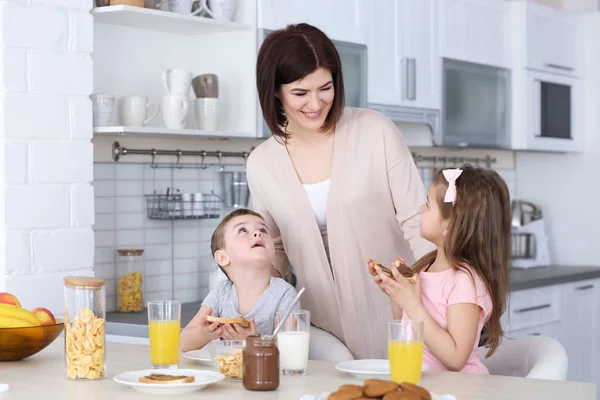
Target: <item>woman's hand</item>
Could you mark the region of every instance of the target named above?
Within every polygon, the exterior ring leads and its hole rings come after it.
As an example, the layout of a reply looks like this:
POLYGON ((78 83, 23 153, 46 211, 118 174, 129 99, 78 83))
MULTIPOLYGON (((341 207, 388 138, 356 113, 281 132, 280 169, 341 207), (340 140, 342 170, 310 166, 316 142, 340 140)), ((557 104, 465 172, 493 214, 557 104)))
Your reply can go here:
POLYGON ((253 317, 249 322, 250 324, 248 328, 245 328, 238 324, 224 324, 221 326, 222 330, 222 337, 227 340, 244 340, 247 336, 256 334, 256 327, 255 320, 253 317))
POLYGON ((421 297, 421 285, 418 276, 416 283, 412 284, 403 276, 398 272, 396 268, 391 268, 393 278, 391 278, 376 265, 372 266, 372 268, 370 263, 369 270, 373 269, 377 276, 373 278, 378 284, 384 293, 385 293, 401 308, 406 312, 410 312, 420 305, 422 304, 421 297))

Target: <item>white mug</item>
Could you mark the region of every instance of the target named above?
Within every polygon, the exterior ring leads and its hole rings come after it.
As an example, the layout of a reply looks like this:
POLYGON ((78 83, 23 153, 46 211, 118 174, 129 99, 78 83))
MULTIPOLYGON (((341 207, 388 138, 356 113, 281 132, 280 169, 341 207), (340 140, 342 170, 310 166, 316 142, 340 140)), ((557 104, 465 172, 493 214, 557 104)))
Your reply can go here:
POLYGON ((156 102, 148 101, 147 97, 141 96, 125 96, 121 98, 120 107, 120 114, 123 125, 127 126, 142 127, 154 118, 158 114, 160 107, 156 102), (157 108, 155 110, 150 117, 146 118, 147 113, 151 105, 153 105, 157 108))
POLYGON ((165 0, 159 3, 153 8, 160 8, 163 4, 168 4, 168 11, 181 14, 192 15, 197 15, 202 11, 201 8, 198 9, 192 13, 191 11, 194 3, 199 0, 165 0))
POLYGON ((112 115, 115 100, 115 96, 110 94, 99 94, 95 93, 90 96, 92 102, 93 110, 93 126, 101 127, 102 126, 108 126, 112 115))
POLYGON ((234 7, 234 0, 201 0, 201 5, 200 10, 204 11, 212 18, 218 20, 230 21, 233 19, 234 7))
POLYGON ((162 77, 164 87, 168 95, 183 96, 188 97, 191 86, 192 77, 192 73, 184 70, 178 69, 168 69, 164 71, 162 77))
POLYGON ((165 126, 170 129, 184 129, 187 114, 189 109, 188 98, 185 96, 166 95, 162 97, 162 113, 165 126))
POLYGON ((218 128, 218 112, 219 98, 195 98, 195 112, 197 125, 199 130, 216 131, 218 128))

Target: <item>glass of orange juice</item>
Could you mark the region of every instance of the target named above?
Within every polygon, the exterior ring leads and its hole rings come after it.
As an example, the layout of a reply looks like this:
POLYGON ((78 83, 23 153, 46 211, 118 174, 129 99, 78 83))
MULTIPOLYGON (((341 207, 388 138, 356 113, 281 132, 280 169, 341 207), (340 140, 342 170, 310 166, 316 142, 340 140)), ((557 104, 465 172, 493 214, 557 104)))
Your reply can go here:
POLYGON ((176 300, 168 300, 164 301, 148 301, 149 335, 152 368, 177 368, 179 359, 180 330, 181 308, 181 302, 176 300))
POLYGON ((406 382, 414 384, 418 384, 421 377, 422 360, 423 356, 424 326, 422 321, 403 320, 389 321, 388 328, 388 354, 390 366, 391 379, 398 383, 406 382))

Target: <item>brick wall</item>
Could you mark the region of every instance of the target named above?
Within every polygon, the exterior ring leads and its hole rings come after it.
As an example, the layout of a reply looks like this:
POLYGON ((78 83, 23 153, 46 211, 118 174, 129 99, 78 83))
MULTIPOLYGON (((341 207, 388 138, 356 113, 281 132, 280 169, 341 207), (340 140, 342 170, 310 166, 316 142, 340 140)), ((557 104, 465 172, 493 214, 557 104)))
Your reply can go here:
POLYGON ((93 88, 92 58, 93 40, 93 19, 89 12, 93 4, 93 0, 10 0, 0 3, 0 82, 2 86, 0 97, 0 133, 3 164, 0 168, 0 179, 4 187, 0 193, 1 218, 0 240, 1 244, 0 291, 8 291, 16 295, 25 307, 44 306, 57 313, 63 313, 63 292, 62 277, 70 274, 93 275, 94 239, 92 228, 94 221, 93 171, 92 126, 90 94, 93 88))

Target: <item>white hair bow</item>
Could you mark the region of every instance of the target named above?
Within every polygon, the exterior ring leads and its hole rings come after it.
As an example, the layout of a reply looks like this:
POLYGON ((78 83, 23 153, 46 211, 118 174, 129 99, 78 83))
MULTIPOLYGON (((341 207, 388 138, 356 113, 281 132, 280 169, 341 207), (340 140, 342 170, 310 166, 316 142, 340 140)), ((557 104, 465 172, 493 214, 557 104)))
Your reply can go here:
POLYGON ((458 169, 449 169, 443 170, 443 174, 445 178, 448 182, 448 188, 445 194, 444 202, 454 202, 456 198, 457 191, 456 190, 456 181, 463 171, 457 168, 458 169))

